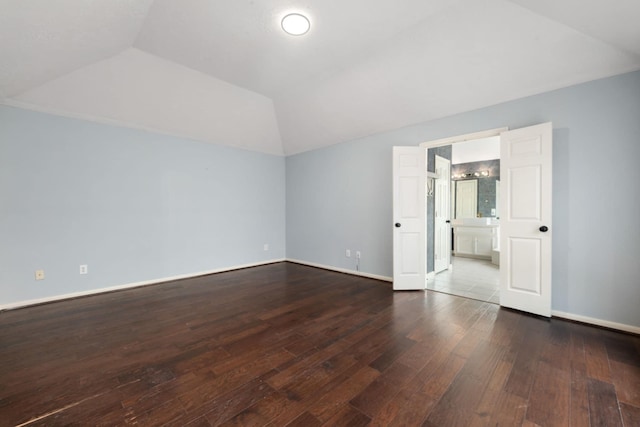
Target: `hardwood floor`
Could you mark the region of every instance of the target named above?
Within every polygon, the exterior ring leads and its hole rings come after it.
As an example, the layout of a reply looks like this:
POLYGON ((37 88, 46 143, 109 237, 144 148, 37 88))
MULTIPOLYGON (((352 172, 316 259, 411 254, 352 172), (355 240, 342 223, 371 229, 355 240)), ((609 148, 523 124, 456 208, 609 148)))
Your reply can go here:
POLYGON ((434 292, 393 292, 388 283, 287 263, 264 266, 0 313, 0 425, 146 425, 205 426, 222 425, 321 426, 495 426, 640 426, 640 338, 554 319, 550 321, 500 308, 496 305, 434 292))

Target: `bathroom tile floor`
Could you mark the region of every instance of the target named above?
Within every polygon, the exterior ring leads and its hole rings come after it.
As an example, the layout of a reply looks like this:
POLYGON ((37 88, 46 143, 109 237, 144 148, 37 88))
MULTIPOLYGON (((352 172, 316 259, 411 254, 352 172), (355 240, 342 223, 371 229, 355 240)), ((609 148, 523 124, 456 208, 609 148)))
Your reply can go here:
POLYGON ((491 260, 484 260, 451 256, 452 268, 443 271, 437 274, 434 279, 427 282, 427 289, 440 292, 498 304, 499 302, 499 267, 491 263, 491 260))

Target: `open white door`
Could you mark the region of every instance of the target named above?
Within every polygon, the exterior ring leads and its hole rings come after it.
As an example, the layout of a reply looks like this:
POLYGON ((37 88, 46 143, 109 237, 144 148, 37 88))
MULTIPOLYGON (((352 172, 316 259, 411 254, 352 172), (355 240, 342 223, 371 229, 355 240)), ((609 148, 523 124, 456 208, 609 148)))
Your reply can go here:
POLYGON ((425 288, 426 282, 426 240, 425 175, 426 149, 419 147, 393 147, 393 225, 393 286, 394 290, 421 290, 425 288))
POLYGON ((449 160, 436 155, 435 158, 435 169, 437 177, 435 180, 434 203, 434 268, 435 274, 449 268, 451 251, 450 245, 451 241, 450 221, 450 185, 451 181, 450 162, 449 160))
POLYGON ((548 317, 551 315, 551 297, 552 177, 552 126, 550 122, 538 125, 501 133, 501 178, 502 184, 500 228, 501 239, 500 250, 500 305, 548 317))

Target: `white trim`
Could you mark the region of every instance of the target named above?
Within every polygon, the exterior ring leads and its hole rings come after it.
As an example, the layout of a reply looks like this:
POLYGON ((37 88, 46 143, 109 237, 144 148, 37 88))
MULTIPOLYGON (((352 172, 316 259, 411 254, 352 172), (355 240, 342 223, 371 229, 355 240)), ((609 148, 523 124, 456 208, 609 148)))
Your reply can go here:
POLYGON ((467 141, 486 138, 497 136, 504 132, 508 130, 508 127, 502 127, 493 129, 466 134, 457 136, 449 137, 431 141, 424 142, 420 143, 419 147, 435 147, 448 145, 454 143, 467 141))
POLYGON ((379 280, 389 282, 393 282, 392 277, 384 276, 358 271, 330 266, 327 265, 309 262, 295 259, 287 258, 285 261, 308 266, 314 267, 337 272, 358 276, 379 280))
POLYGON ((427 273, 426 278, 427 282, 435 280, 435 275, 436 277, 435 271, 432 271, 427 273))
POLYGON ((8 98, 0 99, 0 105, 5 105, 11 107, 73 119, 86 121, 118 127, 138 130, 156 134, 169 136, 188 140, 198 142, 213 144, 225 147, 233 148, 245 151, 255 152, 272 155, 280 157, 284 157, 284 152, 274 152, 267 150, 248 148, 240 145, 226 144, 214 141, 202 139, 198 139, 194 136, 179 132, 173 132, 122 120, 85 114, 63 110, 8 98))
POLYGON ((28 306, 42 304, 61 300, 70 299, 92 295, 145 286, 202 276, 241 269, 287 261, 283 258, 227 267, 205 271, 155 279, 108 287, 72 293, 37 299, 14 302, 0 306, 0 311, 20 308, 28 306))
MULTIPOLYGON (((79 292, 60 295, 44 298, 16 302, 0 306, 0 311, 14 309, 57 301, 134 288, 213 274, 271 264, 281 262, 290 262, 342 273, 374 279, 389 282, 393 281, 392 277, 385 276, 367 273, 289 258, 282 258, 216 269, 196 273, 192 273, 150 280, 79 292)), ((552 310, 551 315, 555 317, 613 329, 640 335, 640 327, 574 314, 552 310)), ((435 276, 435 272, 429 272, 427 275, 427 280, 432 280, 435 276)))
POLYGON ((608 328, 618 330, 635 334, 640 335, 640 327, 636 326, 628 325, 610 321, 585 316, 553 310, 551 312, 553 318, 554 317, 561 318, 580 322, 584 323, 608 328))

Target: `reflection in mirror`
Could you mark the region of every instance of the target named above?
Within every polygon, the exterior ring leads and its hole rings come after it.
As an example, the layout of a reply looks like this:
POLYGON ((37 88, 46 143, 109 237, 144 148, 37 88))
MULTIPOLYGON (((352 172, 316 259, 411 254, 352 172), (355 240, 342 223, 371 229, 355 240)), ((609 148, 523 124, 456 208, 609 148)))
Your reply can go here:
POLYGON ((455 219, 475 217, 498 217, 498 198, 497 198, 499 186, 497 184, 500 178, 500 160, 497 159, 457 164, 452 165, 452 178, 455 182, 456 191, 455 202, 456 200, 455 215, 455 219), (474 194, 471 189, 472 184, 463 184, 471 181, 476 181, 474 194), (464 193, 459 193, 460 188, 464 193), (474 205, 474 210, 470 211, 474 205))
POLYGON ((456 219, 469 218, 476 218, 478 210, 477 207, 478 185, 478 179, 468 179, 470 180, 456 181, 456 194, 455 205, 456 203, 455 216, 456 219))

